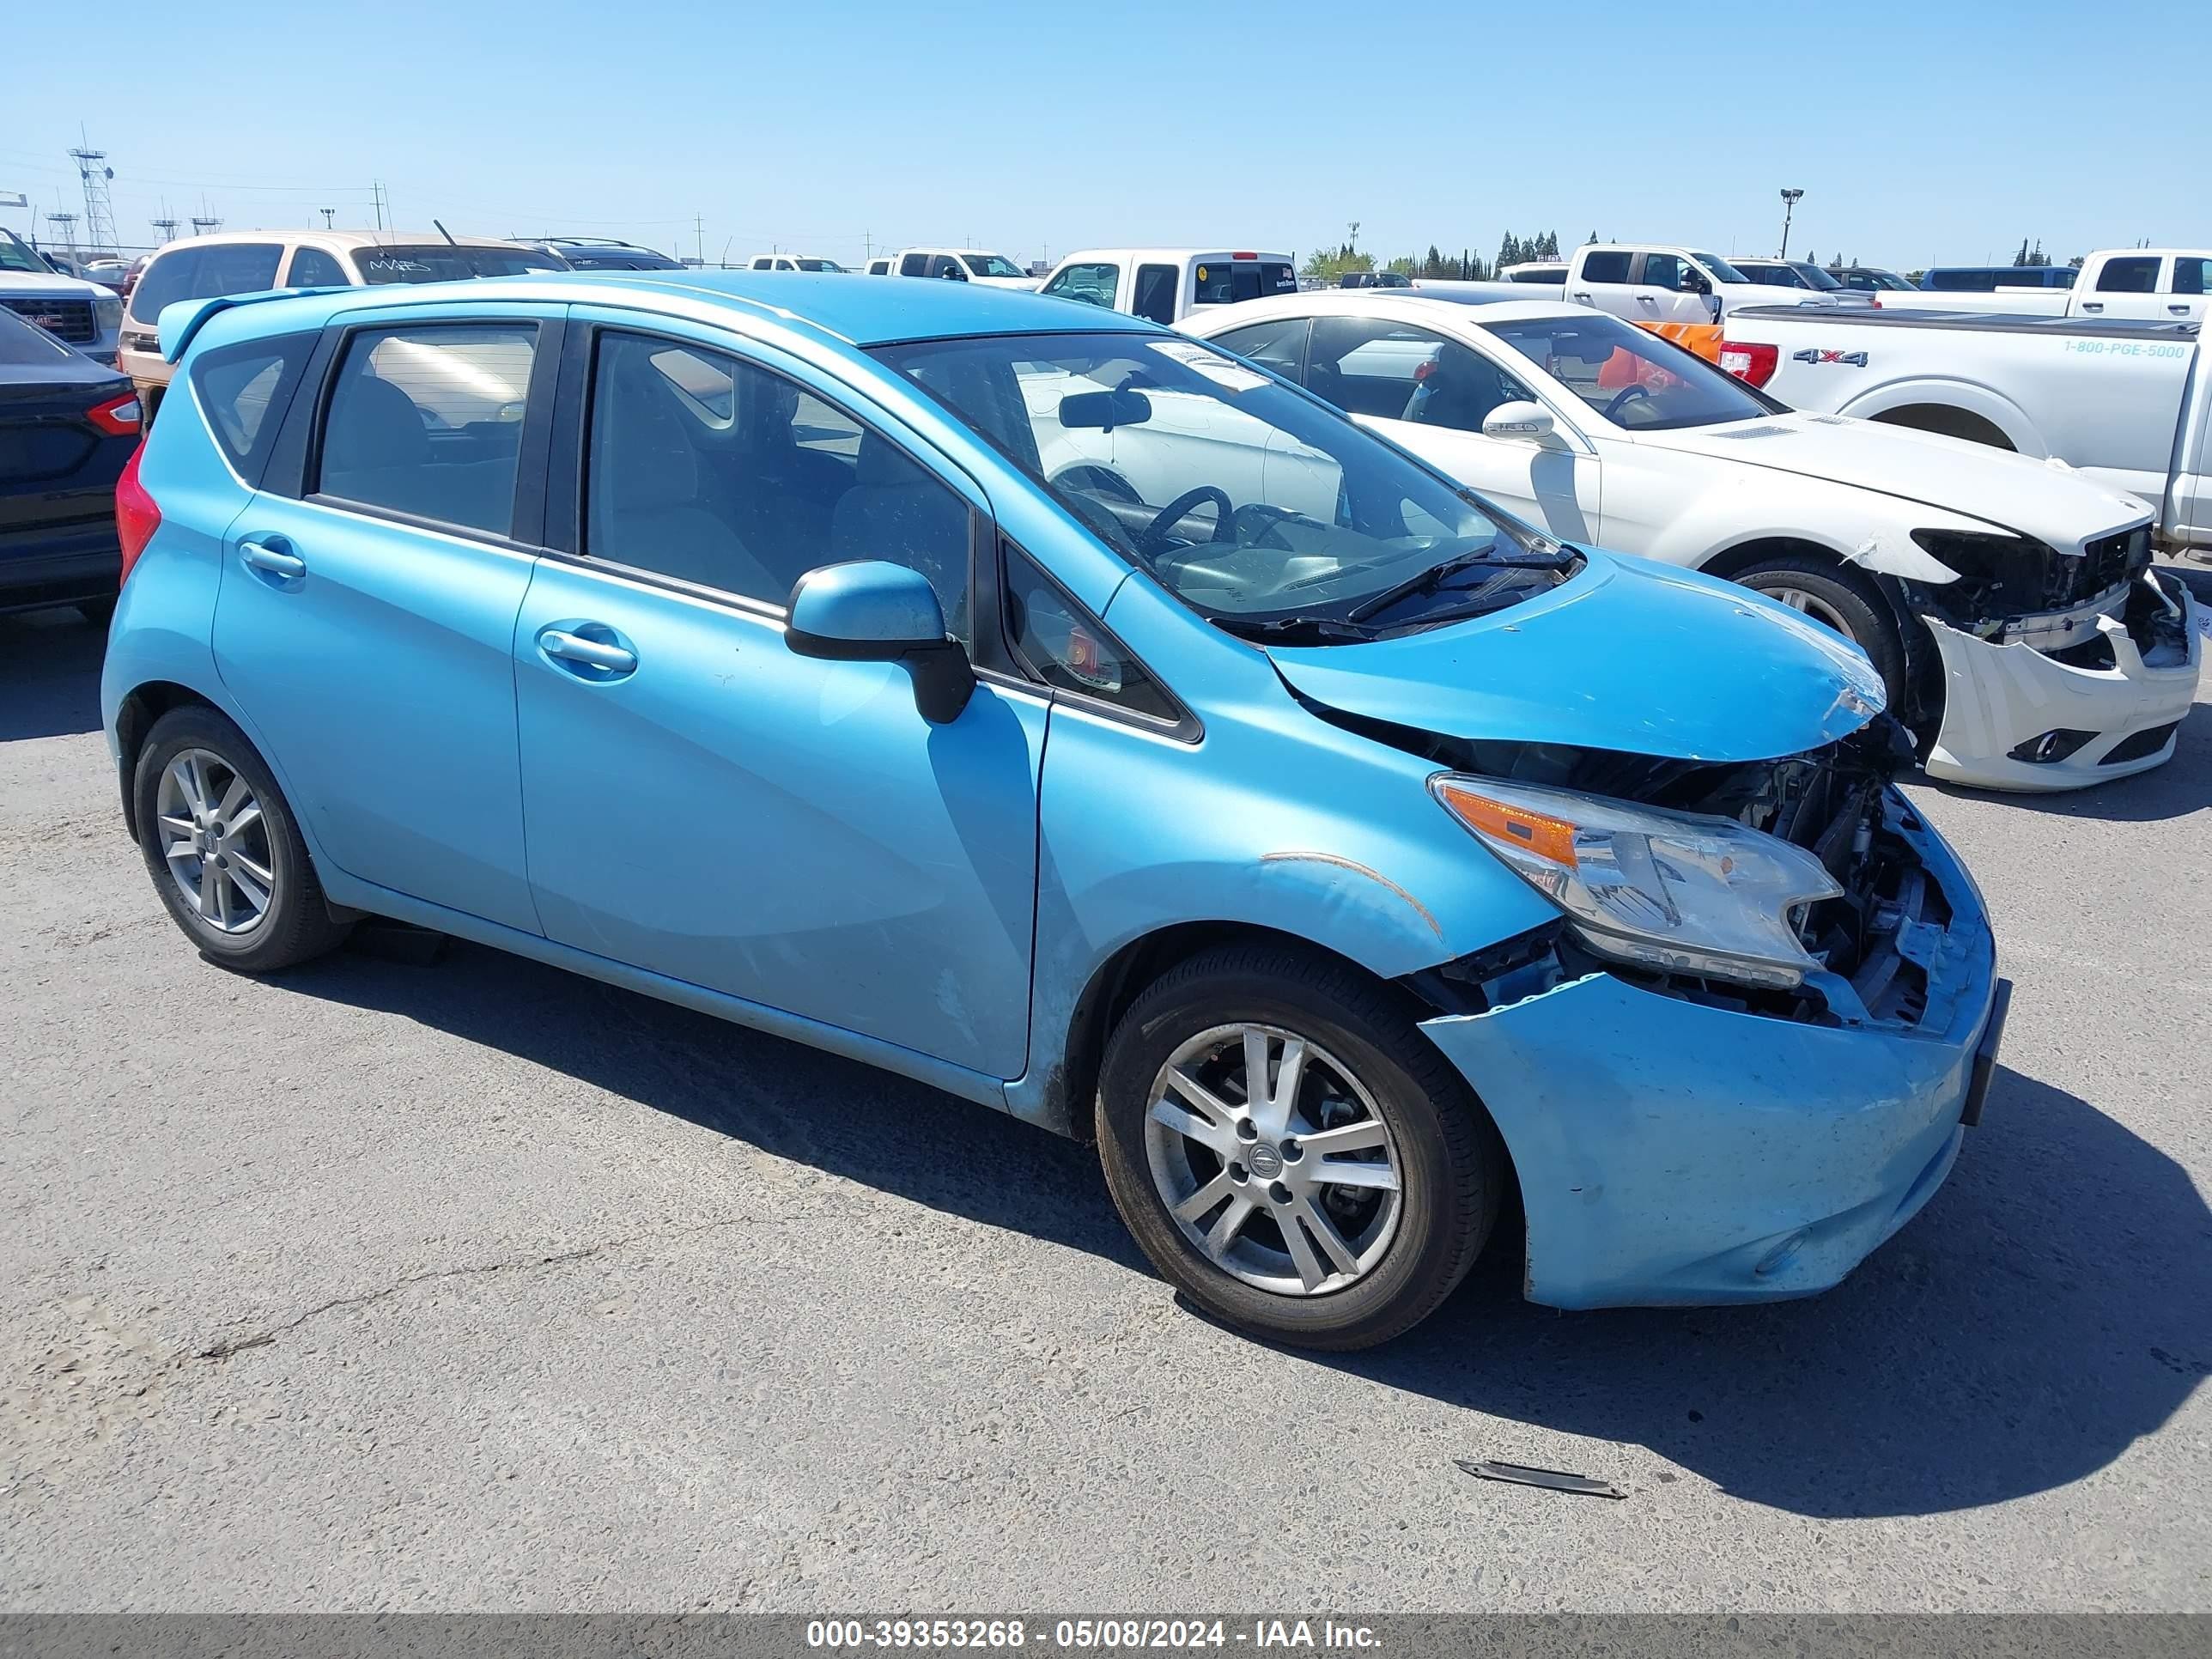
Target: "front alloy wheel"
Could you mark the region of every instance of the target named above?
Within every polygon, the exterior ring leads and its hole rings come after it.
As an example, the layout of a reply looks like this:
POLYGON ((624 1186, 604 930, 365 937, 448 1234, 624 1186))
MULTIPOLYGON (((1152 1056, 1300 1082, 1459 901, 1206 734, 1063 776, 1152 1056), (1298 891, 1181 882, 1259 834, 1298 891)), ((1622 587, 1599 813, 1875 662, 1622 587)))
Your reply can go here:
POLYGON ((1416 1025, 1419 1011, 1398 991, 1330 957, 1256 942, 1209 950, 1170 969, 1133 1001, 1108 1039, 1095 1111, 1101 1161, 1117 1208, 1153 1265, 1192 1302, 1216 1318, 1267 1339, 1344 1351, 1385 1341, 1425 1317, 1462 1279, 1487 1237, 1502 1202, 1505 1162, 1494 1127, 1461 1077, 1416 1025))
POLYGON ((1255 1024, 1214 1026, 1182 1044, 1154 1078, 1146 1135, 1147 1159, 1155 1189, 1188 1240, 1243 1283, 1282 1295, 1310 1296, 1342 1290, 1370 1271, 1391 1245, 1401 1212, 1401 1177, 1394 1138, 1365 1088, 1333 1053, 1285 1030, 1255 1024))

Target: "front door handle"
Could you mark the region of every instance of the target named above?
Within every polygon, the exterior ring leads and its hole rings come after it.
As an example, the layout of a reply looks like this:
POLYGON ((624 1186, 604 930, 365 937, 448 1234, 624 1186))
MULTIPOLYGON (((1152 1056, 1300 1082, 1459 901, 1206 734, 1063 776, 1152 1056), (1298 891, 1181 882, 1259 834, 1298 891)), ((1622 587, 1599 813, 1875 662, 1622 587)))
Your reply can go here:
POLYGON ((239 544, 240 559, 249 568, 283 579, 296 579, 304 575, 307 568, 305 561, 278 545, 246 539, 239 544))
POLYGON ((548 656, 614 673, 626 674, 635 670, 638 662, 635 653, 622 646, 597 641, 560 629, 549 629, 538 636, 541 647, 548 656))

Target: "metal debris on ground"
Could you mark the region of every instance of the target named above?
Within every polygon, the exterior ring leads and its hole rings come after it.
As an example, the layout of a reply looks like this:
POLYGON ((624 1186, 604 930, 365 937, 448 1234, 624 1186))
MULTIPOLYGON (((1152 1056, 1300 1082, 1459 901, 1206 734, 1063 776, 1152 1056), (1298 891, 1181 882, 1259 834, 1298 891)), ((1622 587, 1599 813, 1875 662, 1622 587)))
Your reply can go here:
POLYGON ((1613 1485, 1586 1476, 1492 1461, 1453 1460, 1466 1473, 1482 1479, 1621 1500, 1628 1495, 1613 1485))

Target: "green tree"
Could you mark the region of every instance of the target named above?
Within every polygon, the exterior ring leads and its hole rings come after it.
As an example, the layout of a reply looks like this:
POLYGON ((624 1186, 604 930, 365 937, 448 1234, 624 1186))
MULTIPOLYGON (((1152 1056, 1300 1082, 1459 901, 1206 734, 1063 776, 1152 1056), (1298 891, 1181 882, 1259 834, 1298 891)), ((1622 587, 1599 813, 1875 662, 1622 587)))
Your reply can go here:
POLYGON ((1410 254, 1392 258, 1386 268, 1391 272, 1410 277, 1421 274, 1419 261, 1410 254))

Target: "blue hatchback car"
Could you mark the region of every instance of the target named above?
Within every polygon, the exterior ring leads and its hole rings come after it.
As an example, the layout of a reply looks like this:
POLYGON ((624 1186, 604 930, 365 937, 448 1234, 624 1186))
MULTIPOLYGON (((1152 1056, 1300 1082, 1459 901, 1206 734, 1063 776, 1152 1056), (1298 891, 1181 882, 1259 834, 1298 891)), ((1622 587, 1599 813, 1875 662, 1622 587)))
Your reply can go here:
POLYGON ((1554 543, 1249 362, 1129 317, 969 285, 687 274, 550 277, 185 302, 162 313, 161 342, 190 397, 171 399, 118 494, 127 568, 102 690, 126 817, 163 903, 207 959, 244 972, 287 969, 333 946, 367 915, 441 929, 868 1061, 1066 1133, 1095 1138, 1115 1201, 1158 1270, 1215 1316, 1273 1340, 1350 1349, 1402 1332, 1460 1281, 1503 1214, 1525 1216, 1528 1295, 1562 1308, 1797 1297, 1833 1284, 1929 1200, 1978 1115, 2003 1009, 1977 889, 1889 780, 1910 756, 1864 657, 1800 615, 1698 574, 1554 543))

